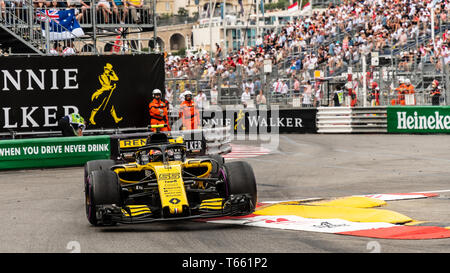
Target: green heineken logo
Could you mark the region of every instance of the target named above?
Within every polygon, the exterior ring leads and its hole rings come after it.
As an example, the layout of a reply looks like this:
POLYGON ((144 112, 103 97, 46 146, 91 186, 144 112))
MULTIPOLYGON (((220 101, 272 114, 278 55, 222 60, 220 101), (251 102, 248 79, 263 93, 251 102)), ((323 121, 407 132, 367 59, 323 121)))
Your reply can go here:
POLYGON ((450 106, 393 106, 391 107, 387 107, 387 131, 390 133, 450 133, 450 106))
POLYGON ((438 111, 434 111, 434 113, 424 114, 420 114, 416 111, 412 114, 408 112, 404 111, 398 111, 397 114, 397 129, 402 130, 450 130, 450 115, 443 115, 438 111))

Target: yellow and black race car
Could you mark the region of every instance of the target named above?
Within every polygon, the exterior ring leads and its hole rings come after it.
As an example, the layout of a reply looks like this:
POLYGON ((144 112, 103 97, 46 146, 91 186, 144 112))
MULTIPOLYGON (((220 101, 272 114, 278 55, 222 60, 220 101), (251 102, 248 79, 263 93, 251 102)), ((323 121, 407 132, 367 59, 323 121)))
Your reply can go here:
POLYGON ((137 223, 148 223, 156 221, 219 217, 237 215, 247 215, 254 211, 257 200, 257 193, 255 177, 252 168, 247 162, 237 161, 225 163, 221 156, 202 156, 190 157, 186 151, 186 145, 182 139, 171 140, 169 136, 163 133, 156 132, 150 135, 144 145, 139 145, 133 155, 134 160, 120 163, 114 160, 98 160, 90 161, 85 164, 85 204, 88 221, 93 225, 110 225, 118 223, 132 224, 137 223))

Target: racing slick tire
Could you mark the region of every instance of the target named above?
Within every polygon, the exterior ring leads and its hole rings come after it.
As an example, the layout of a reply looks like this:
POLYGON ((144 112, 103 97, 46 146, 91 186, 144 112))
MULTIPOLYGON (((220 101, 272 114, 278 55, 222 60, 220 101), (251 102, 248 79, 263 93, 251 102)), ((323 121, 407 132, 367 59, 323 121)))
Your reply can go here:
POLYGON ((257 206, 256 205, 257 199, 257 192, 256 181, 253 170, 250 164, 246 162, 242 161, 236 161, 232 162, 228 162, 224 164, 225 174, 225 188, 227 197, 231 195, 246 195, 250 196, 252 203, 253 207, 257 206))
POLYGON ((99 225, 97 217, 97 212, 98 206, 104 205, 121 204, 121 189, 119 180, 115 172, 108 170, 97 170, 92 172, 88 175, 87 182, 87 189, 85 194, 86 206, 86 215, 90 223, 95 226, 99 225))
POLYGON ((94 160, 86 162, 86 163, 84 166, 84 172, 85 186, 87 181, 88 176, 92 171, 99 170, 109 170, 110 167, 114 165, 115 165, 115 161, 106 159, 107 160, 94 160))

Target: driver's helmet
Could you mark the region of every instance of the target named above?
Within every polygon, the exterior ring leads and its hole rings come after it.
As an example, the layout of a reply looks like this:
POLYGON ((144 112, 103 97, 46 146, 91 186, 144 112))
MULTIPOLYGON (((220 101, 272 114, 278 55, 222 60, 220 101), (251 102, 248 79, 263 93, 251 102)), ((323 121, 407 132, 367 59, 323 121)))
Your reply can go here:
POLYGON ((151 149, 148 154, 149 158, 149 162, 158 162, 163 160, 162 152, 160 150, 152 149, 151 149))

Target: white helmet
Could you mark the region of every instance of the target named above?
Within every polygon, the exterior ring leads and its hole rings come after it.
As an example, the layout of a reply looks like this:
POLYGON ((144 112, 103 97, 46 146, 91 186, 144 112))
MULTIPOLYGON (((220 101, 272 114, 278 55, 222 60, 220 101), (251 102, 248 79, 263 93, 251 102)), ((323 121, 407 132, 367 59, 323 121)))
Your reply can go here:
POLYGON ((191 95, 192 97, 192 92, 187 90, 187 92, 186 90, 183 94, 185 97, 187 95, 191 95))
POLYGON ((162 95, 161 90, 157 89, 154 89, 152 93, 153 95, 158 94, 160 94, 161 96, 161 93, 162 95))

